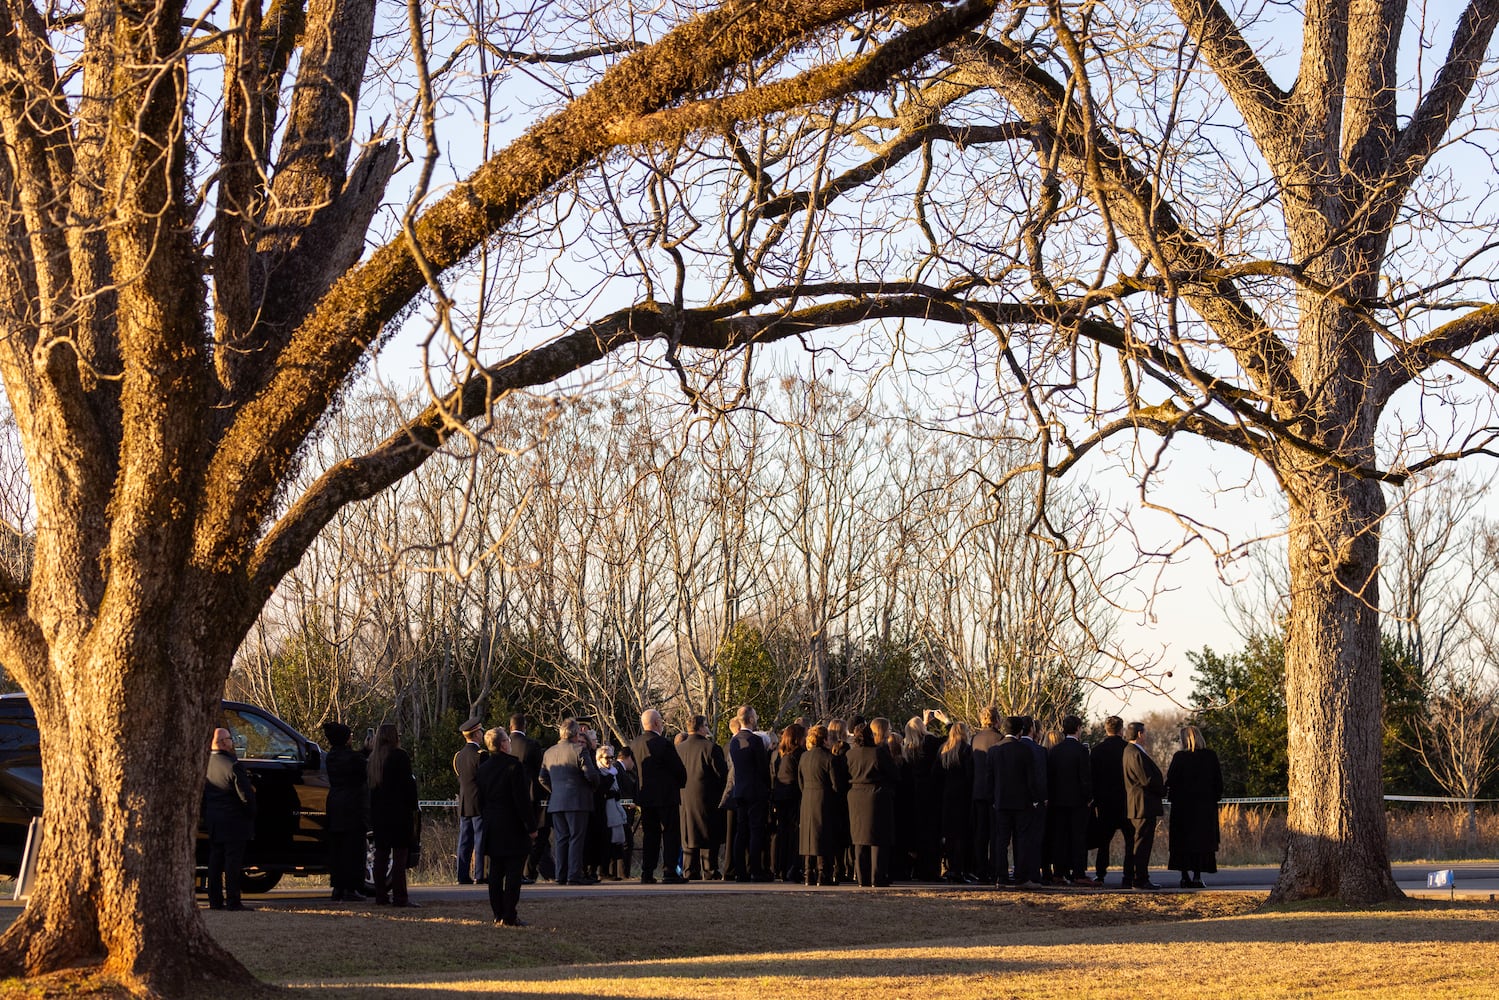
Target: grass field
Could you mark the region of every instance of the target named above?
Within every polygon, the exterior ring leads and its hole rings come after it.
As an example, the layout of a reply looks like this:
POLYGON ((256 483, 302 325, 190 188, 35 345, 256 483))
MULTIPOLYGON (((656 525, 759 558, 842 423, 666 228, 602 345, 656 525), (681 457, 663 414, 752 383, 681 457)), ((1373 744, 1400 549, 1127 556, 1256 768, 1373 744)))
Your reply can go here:
MULTIPOLYGON (((815 997, 965 1000, 977 997, 1058 998, 1161 995, 1266 1000, 1273 997, 1491 998, 1499 995, 1499 906, 1486 902, 1415 902, 1357 911, 1320 906, 1262 912, 1259 894, 1036 894, 893 889, 877 892, 615 894, 607 898, 563 897, 521 901, 528 928, 497 928, 481 900, 439 903, 409 911, 303 903, 281 904, 245 914, 204 913, 211 932, 281 996, 327 999, 484 997, 715 998, 786 1000, 815 997)), ((4 996, 61 998, 100 984, 63 981, 35 984, 0 982, 4 996)))

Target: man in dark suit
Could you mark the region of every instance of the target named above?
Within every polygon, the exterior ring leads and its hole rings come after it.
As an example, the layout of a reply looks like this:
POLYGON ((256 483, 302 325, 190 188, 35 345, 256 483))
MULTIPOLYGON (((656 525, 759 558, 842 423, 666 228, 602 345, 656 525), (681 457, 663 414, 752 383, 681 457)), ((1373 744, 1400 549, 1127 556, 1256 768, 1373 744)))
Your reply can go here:
POLYGON ((254 790, 247 772, 236 757, 232 735, 228 729, 218 728, 213 733, 202 804, 202 816, 207 829, 210 845, 208 865, 208 896, 210 908, 216 910, 244 911, 253 909, 242 904, 240 883, 247 843, 254 838, 256 802, 254 790))
POLYGON ((484 847, 492 861, 488 893, 496 924, 502 926, 526 926, 516 913, 521 888, 523 864, 537 835, 536 813, 531 795, 531 783, 521 763, 511 755, 511 744, 507 735, 497 727, 484 735, 489 755, 477 768, 476 794, 484 823, 484 847))
POLYGON ((457 845, 457 883, 462 884, 485 881, 485 855, 483 822, 478 803, 477 774, 480 763, 488 754, 480 745, 483 734, 483 721, 473 716, 459 728, 466 742, 454 756, 452 764, 459 783, 458 802, 459 823, 457 845))
POLYGON ((1113 840, 1116 833, 1123 835, 1125 856, 1129 853, 1134 831, 1125 815, 1126 799, 1122 765, 1123 755, 1127 745, 1121 734, 1123 722, 1119 716, 1108 716, 1104 722, 1106 736, 1090 753, 1094 815, 1094 842, 1097 848, 1095 867, 1096 880, 1100 886, 1104 884, 1113 840))
POLYGON ((993 783, 989 770, 989 750, 998 744, 1003 737, 1000 731, 1001 717, 997 707, 992 705, 984 710, 982 724, 972 739, 973 763, 972 819, 972 856, 968 870, 982 881, 993 882, 995 878, 993 859, 995 853, 993 829, 994 804, 993 797, 993 783))
POLYGON ((527 735, 529 720, 524 713, 515 713, 509 719, 509 754, 520 762, 531 785, 530 792, 535 810, 537 835, 530 847, 523 875, 523 883, 533 882, 538 876, 552 878, 555 873, 549 848, 550 836, 550 822, 543 803, 547 795, 540 784, 539 777, 542 766, 543 750, 539 743, 527 735))
POLYGON ((1058 877, 1067 883, 1091 885, 1094 881, 1087 875, 1086 838, 1091 799, 1091 762, 1088 750, 1077 738, 1082 722, 1076 715, 1067 715, 1062 722, 1063 740, 1048 752, 1048 772, 1049 810, 1053 840, 1051 859, 1058 877))
POLYGON ((756 711, 748 706, 741 706, 736 714, 741 727, 729 746, 733 767, 733 798, 731 804, 735 812, 732 863, 740 881, 773 881, 770 872, 763 867, 765 839, 770 793, 769 753, 755 727, 758 720, 756 711))
POLYGON ((1026 729, 1024 716, 1010 716, 1007 722, 1008 735, 988 751, 995 807, 995 856, 996 886, 1006 885, 1011 857, 1014 863, 1014 881, 1020 888, 1039 888, 1039 871, 1030 873, 1028 839, 1040 790, 1037 786, 1035 761, 1028 743, 1021 738, 1026 729))
POLYGON ((652 884, 657 880, 654 875, 661 849, 664 845, 663 882, 674 884, 686 881, 675 870, 681 847, 680 834, 680 796, 687 779, 686 771, 675 747, 663 736, 664 723, 658 710, 650 708, 641 714, 642 735, 630 744, 637 764, 638 785, 635 800, 640 809, 640 821, 643 832, 641 883, 652 884))
POLYGON ((724 790, 727 768, 723 750, 709 737, 707 719, 699 714, 691 719, 692 730, 676 749, 687 776, 682 794, 681 823, 683 850, 683 875, 690 880, 718 877, 718 839, 721 835, 719 805, 724 790))
POLYGON ((1145 728, 1142 723, 1134 722, 1126 727, 1125 734, 1128 744, 1123 755, 1122 769, 1126 792, 1126 816, 1133 828, 1133 838, 1124 865, 1124 884, 1139 889, 1157 889, 1161 887, 1149 880, 1149 861, 1158 819, 1163 813, 1164 780, 1160 769, 1140 744, 1145 728))
POLYGON ((1022 740, 1031 754, 1033 793, 1035 797, 1031 809, 1030 824, 1022 841, 1023 846, 1026 878, 1022 880, 1017 875, 1017 881, 1041 886, 1045 844, 1047 801, 1049 797, 1047 762, 1047 752, 1035 739, 1037 725, 1033 717, 1023 716, 1022 740))

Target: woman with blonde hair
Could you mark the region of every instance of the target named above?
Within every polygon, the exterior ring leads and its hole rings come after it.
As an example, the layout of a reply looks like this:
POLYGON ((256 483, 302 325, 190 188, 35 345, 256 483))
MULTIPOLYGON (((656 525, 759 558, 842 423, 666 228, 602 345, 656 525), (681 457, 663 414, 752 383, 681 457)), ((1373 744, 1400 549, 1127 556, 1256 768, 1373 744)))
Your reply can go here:
POLYGON ((941 786, 940 825, 946 882, 956 884, 971 880, 964 868, 971 849, 973 818, 971 809, 974 760, 967 724, 955 720, 949 727, 946 740, 937 758, 937 765, 942 775, 941 786))
POLYGON ((1205 888, 1200 875, 1216 872, 1216 854, 1219 844, 1218 804, 1223 792, 1221 769, 1216 753, 1210 749, 1199 728, 1189 724, 1180 730, 1181 749, 1175 753, 1168 768, 1166 779, 1167 798, 1170 802, 1168 868, 1181 872, 1181 888, 1205 888))

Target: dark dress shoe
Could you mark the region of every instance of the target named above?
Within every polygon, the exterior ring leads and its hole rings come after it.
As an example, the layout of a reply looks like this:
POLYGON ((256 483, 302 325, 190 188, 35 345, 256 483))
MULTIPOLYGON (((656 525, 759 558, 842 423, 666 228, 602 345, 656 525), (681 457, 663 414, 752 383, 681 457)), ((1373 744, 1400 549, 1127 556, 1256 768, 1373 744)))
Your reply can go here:
POLYGON ((714 869, 707 874, 706 879, 712 881, 721 881, 725 878, 721 871, 714 869))
POLYGON ((656 884, 657 880, 653 875, 648 874, 644 874, 639 877, 639 883, 648 885, 652 884, 656 884))
POLYGON ((482 877, 474 881, 477 883, 475 884, 486 885, 489 883, 488 877, 482 877))
POLYGON ((231 903, 224 908, 229 911, 246 912, 254 911, 255 907, 247 906, 242 903, 231 903))
POLYGON ((495 921, 496 926, 509 927, 524 927, 529 926, 528 922, 522 919, 517 918, 512 920, 499 920, 495 921))
POLYGON ((217 904, 211 903, 207 905, 210 910, 223 911, 225 908, 224 904, 220 903, 217 904))
POLYGON ((466 878, 457 878, 457 884, 462 885, 469 885, 474 884, 474 880, 466 878))
POLYGON ((686 884, 689 880, 675 874, 665 876, 661 879, 662 883, 675 885, 682 884, 686 884))
POLYGON ((1138 881, 1133 884, 1133 888, 1140 890, 1159 890, 1161 886, 1151 881, 1148 880, 1144 881, 1138 881))
POLYGON ((535 878, 523 876, 520 881, 522 885, 530 885, 535 884, 535 878))
POLYGON ((420 908, 422 905, 409 899, 404 901, 393 903, 393 906, 401 908, 420 908))

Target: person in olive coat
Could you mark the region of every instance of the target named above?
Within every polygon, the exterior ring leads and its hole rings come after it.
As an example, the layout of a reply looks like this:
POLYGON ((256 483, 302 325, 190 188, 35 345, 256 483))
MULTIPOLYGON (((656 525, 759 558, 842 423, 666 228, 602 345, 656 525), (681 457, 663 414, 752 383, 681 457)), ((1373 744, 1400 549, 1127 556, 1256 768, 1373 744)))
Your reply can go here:
POLYGON ((1180 872, 1182 888, 1206 888, 1200 877, 1203 872, 1216 873, 1216 854, 1219 844, 1219 804, 1223 791, 1221 768, 1216 753, 1208 747, 1197 726, 1186 726, 1181 731, 1181 750, 1174 754, 1166 775, 1167 796, 1171 804, 1169 823, 1169 868, 1180 872))
POLYGON ((537 831, 536 812, 531 794, 531 783, 522 763, 510 754, 510 740, 505 732, 495 727, 483 736, 489 754, 478 766, 475 778, 476 795, 484 826, 484 848, 491 861, 488 893, 496 924, 502 926, 526 926, 517 914, 524 865, 537 831))
POLYGON ((247 843, 255 837, 256 797, 248 773, 236 757, 232 735, 228 729, 218 727, 213 734, 202 803, 202 816, 207 829, 210 846, 208 865, 208 896, 210 909, 235 911, 250 910, 241 901, 240 883, 247 843))
POLYGON ((374 878, 376 903, 405 907, 419 906, 408 897, 407 873, 412 849, 417 843, 418 791, 409 755, 400 747, 399 732, 394 724, 382 723, 377 730, 374 749, 367 764, 367 776, 370 789, 370 813, 375 847, 374 878))
POLYGON ((350 747, 351 729, 339 722, 327 722, 322 727, 330 748, 325 760, 329 790, 325 808, 329 839, 331 900, 360 902, 365 900, 366 837, 368 829, 368 793, 365 757, 350 747))
POLYGON ((888 854, 894 842, 894 791, 899 779, 896 765, 886 743, 886 735, 873 725, 860 724, 852 731, 853 743, 846 756, 849 776, 848 804, 850 836, 854 849, 854 881, 862 887, 889 885, 888 854))
POLYGON ((828 747, 829 727, 817 725, 808 730, 805 740, 806 750, 798 762, 797 779, 800 796, 798 847, 803 860, 805 885, 837 885, 836 871, 843 846, 843 832, 847 824, 846 801, 844 797, 849 789, 846 757, 833 754, 828 747))
POLYGON ((709 736, 706 716, 692 716, 688 735, 676 749, 686 774, 686 783, 682 792, 681 819, 681 838, 683 846, 683 873, 690 880, 721 877, 718 868, 718 846, 723 837, 721 803, 728 769, 723 750, 709 736))

